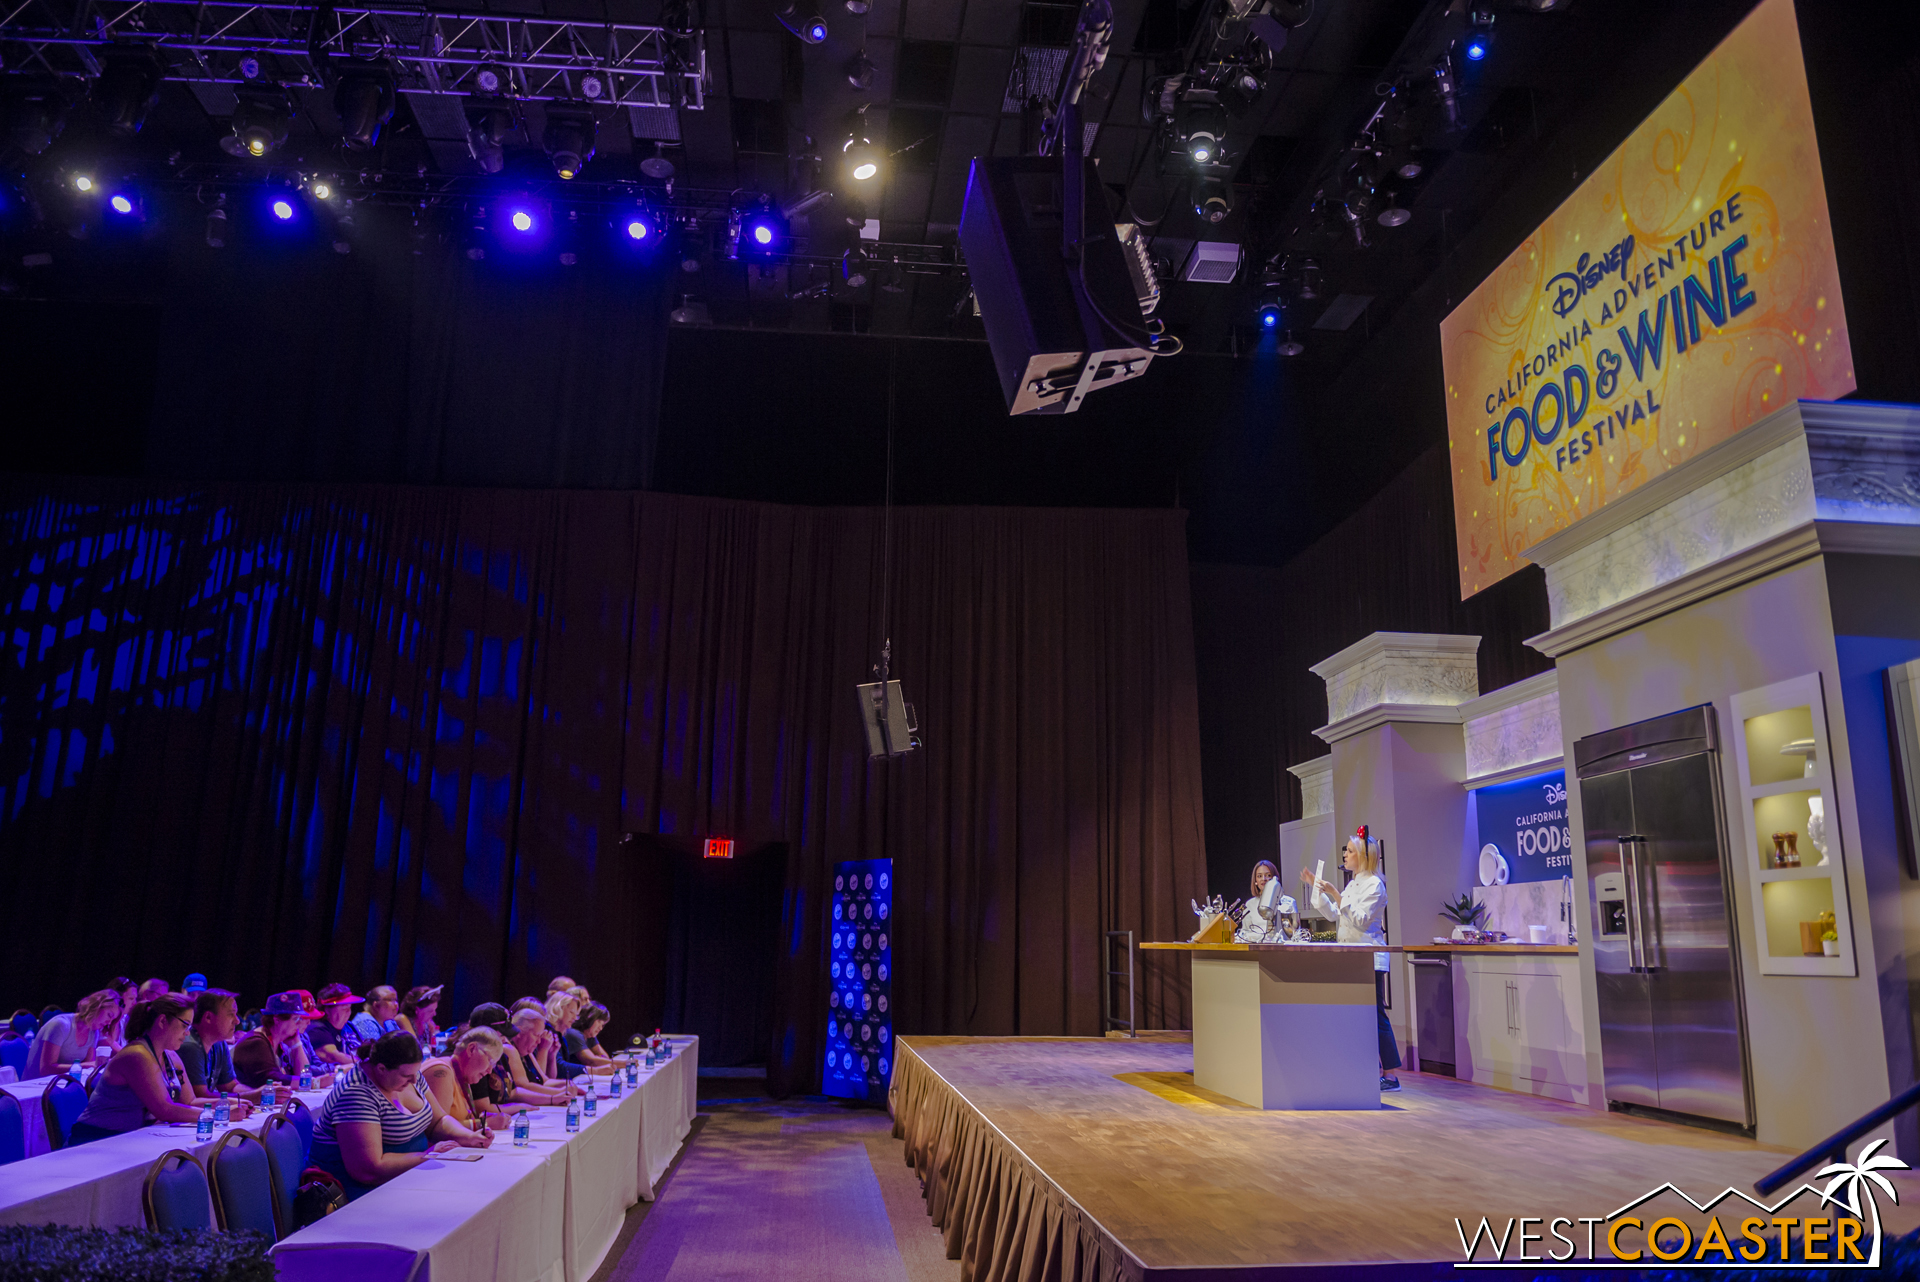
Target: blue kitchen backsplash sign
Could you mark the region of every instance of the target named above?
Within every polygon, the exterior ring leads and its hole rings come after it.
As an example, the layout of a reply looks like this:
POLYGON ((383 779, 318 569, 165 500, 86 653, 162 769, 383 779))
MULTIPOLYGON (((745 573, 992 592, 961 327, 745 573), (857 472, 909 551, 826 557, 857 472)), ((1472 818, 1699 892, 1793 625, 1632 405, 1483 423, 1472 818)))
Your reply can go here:
POLYGON ((1487 858, 1488 846, 1496 850, 1506 866, 1508 883, 1555 880, 1572 873, 1572 838, 1568 819, 1565 770, 1557 770, 1525 779, 1475 790, 1477 826, 1482 853, 1482 867, 1497 867, 1497 862, 1487 858))

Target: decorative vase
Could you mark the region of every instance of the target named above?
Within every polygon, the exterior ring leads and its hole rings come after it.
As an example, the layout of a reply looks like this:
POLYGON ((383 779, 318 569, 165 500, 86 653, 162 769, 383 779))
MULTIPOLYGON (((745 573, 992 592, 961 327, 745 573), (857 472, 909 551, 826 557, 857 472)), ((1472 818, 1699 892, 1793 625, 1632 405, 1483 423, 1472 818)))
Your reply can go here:
POLYGON ((1836 957, 1839 955, 1838 940, 1822 940, 1822 946, 1823 954, 1827 957, 1836 957))
POLYGON ((1808 799, 1809 815, 1806 827, 1806 832, 1810 842, 1819 853, 1818 866, 1825 866, 1829 863, 1823 797, 1813 796, 1808 799))
POLYGON ((1796 868, 1802 866, 1797 846, 1798 833, 1790 831, 1783 834, 1786 842, 1786 849, 1787 866, 1796 868))
POLYGON ((1785 848, 1786 834, 1777 832, 1770 835, 1774 846, 1774 858, 1771 866, 1775 868, 1782 868, 1786 866, 1786 853, 1785 848))

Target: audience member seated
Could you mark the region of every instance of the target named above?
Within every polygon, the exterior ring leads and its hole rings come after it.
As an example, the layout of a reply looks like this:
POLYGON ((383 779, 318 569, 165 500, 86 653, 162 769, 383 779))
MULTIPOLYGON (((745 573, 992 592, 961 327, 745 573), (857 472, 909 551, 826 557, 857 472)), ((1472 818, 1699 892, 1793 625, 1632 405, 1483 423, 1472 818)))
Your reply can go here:
MULTIPOLYGON (((271 996, 263 1010, 261 1027, 245 1036, 234 1047, 232 1055, 234 1071, 245 1086, 258 1088, 270 1081, 291 1085, 296 1083, 302 1070, 310 1067, 300 1036, 310 1019, 317 1018, 320 1013, 303 991, 292 990, 271 996)), ((329 1074, 316 1077, 315 1084, 323 1088, 331 1084, 333 1077, 329 1074)))
POLYGON ((462 1034, 445 1057, 428 1059, 421 1076, 441 1110, 470 1129, 478 1131, 509 1126, 508 1112, 524 1112, 524 1105, 505 1109, 492 1106, 492 1086, 495 1068, 504 1056, 506 1042, 492 1027, 476 1026, 462 1034))
POLYGON ((598 1066, 583 1063, 570 1054, 563 1053, 566 1045, 563 1040, 572 1027, 581 1008, 581 1003, 567 992, 557 992, 549 996, 546 1006, 548 1023, 556 1040, 554 1056, 554 1070, 560 1078, 569 1079, 589 1073, 607 1075, 614 1071, 610 1060, 598 1066))
POLYGON ((137 1002, 149 1001, 170 991, 171 987, 169 981, 163 978, 154 977, 146 980, 139 985, 137 995, 137 1002))
POLYGON ((379 985, 369 989, 364 1010, 353 1016, 352 1021, 364 1042, 371 1042, 388 1033, 401 1030, 398 1022, 399 1000, 395 989, 387 985, 379 985))
POLYGON ((425 1049, 431 1050, 440 1031, 435 1020, 443 986, 417 986, 409 990, 400 1004, 397 1020, 402 1029, 413 1033, 425 1049))
POLYGON ((200 973, 192 973, 185 976, 181 991, 190 995, 196 995, 201 992, 207 991, 209 986, 206 976, 200 973))
POLYGON ((240 1083, 235 1073, 230 1042, 238 1025, 237 995, 224 990, 204 989, 193 997, 192 1027, 177 1050, 195 1099, 202 1102, 215 1099, 222 1093, 256 1099, 259 1092, 240 1083))
POLYGON ((119 1021, 121 1013, 120 1000, 114 989, 101 989, 84 997, 73 1014, 58 1013, 43 1021, 29 1051, 26 1071, 22 1075, 23 1081, 66 1072, 76 1063, 90 1063, 98 1046, 107 1042, 106 1030, 119 1021))
POLYGON ((358 1063, 357 1050, 363 1039, 360 1030, 352 1021, 352 1008, 363 1000, 345 984, 333 983, 322 988, 316 1001, 322 1016, 306 1029, 307 1043, 319 1064, 350 1066, 358 1063))
POLYGON ((422 1163, 429 1154, 461 1147, 488 1147, 492 1134, 473 1131, 436 1106, 431 1094, 423 1096, 416 1085, 423 1069, 419 1042, 409 1033, 397 1031, 360 1046, 361 1069, 329 1094, 316 1112, 311 1162, 341 1180, 350 1200, 422 1163))
MULTIPOLYGON (((202 1111, 176 1051, 188 1035, 193 1004, 184 994, 166 994, 136 1005, 127 1023, 129 1043, 112 1057, 92 1091, 88 1103, 72 1127, 69 1144, 78 1145, 138 1129, 152 1120, 171 1123, 196 1121, 202 1111)), ((245 1117, 249 1105, 242 1101, 234 1103, 237 1117, 245 1117)))
POLYGON ((564 991, 577 986, 576 981, 569 976, 559 975, 551 980, 547 991, 548 995, 558 991, 564 991))
POLYGON ((137 999, 138 990, 134 981, 127 977, 121 976, 110 981, 107 987, 115 993, 119 1002, 119 1012, 114 1022, 102 1031, 104 1038, 116 1051, 126 1044, 125 1026, 137 999))
POLYGON ((597 1034, 604 1028, 610 1017, 608 1009, 597 1003, 588 1003, 561 1033, 563 1049, 567 1059, 598 1071, 603 1068, 612 1070, 613 1062, 600 1045, 597 1034))
POLYGON ((513 1086, 512 1099, 537 1106, 564 1103, 573 1092, 553 1067, 553 1053, 557 1040, 548 1028, 544 1016, 536 1009, 522 1009, 510 1017, 513 1032, 508 1042, 508 1054, 504 1057, 509 1066, 513 1086))

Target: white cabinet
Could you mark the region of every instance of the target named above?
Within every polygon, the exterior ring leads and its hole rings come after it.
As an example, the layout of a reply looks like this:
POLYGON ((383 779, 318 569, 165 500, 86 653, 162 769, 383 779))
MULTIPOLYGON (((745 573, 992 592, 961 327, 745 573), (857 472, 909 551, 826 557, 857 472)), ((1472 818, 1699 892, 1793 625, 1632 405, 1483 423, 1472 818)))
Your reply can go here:
POLYGON ((1469 955, 1456 958, 1455 1015, 1459 1077, 1464 1080, 1582 1103, 1589 1101, 1576 955, 1534 958, 1500 955, 1469 955))

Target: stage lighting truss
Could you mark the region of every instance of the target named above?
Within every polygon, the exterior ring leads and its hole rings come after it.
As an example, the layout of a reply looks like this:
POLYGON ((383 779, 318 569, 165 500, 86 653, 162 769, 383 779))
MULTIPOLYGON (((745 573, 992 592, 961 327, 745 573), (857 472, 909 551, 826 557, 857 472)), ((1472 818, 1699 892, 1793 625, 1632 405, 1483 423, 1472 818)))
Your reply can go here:
POLYGON ((396 91, 415 93, 502 96, 534 101, 590 99, 599 105, 704 108, 709 81, 704 36, 686 3, 669 3, 661 26, 484 13, 424 12, 417 8, 302 4, 264 5, 238 0, 144 0, 103 11, 89 0, 23 0, 0 28, 0 67, 39 69, 92 81, 102 76, 107 52, 135 42, 152 53, 167 80, 238 85, 254 82, 328 83, 331 63, 379 61, 393 69, 396 91))

